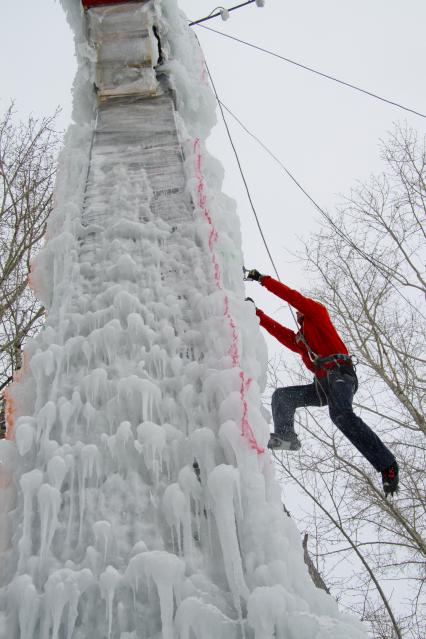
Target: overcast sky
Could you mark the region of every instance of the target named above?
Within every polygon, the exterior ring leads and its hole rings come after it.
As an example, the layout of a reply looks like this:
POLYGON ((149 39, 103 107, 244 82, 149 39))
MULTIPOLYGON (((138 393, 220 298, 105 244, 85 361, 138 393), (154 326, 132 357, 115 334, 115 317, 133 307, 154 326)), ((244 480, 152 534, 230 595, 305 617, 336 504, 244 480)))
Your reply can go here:
MULTIPOLYGON (((321 206, 331 209, 356 182, 381 169, 378 143, 392 127, 393 122, 406 120, 423 133, 425 129, 425 120, 198 27, 197 32, 221 99, 285 164, 321 206)), ((267 0, 262 10, 253 4, 232 13, 228 23, 217 18, 206 25, 268 49, 422 112, 426 112, 425 47, 426 2, 421 0, 302 0, 267 0)), ((12 97, 20 113, 51 114, 58 104, 62 107, 61 125, 65 128, 69 122, 71 110, 71 87, 75 71, 72 37, 61 8, 55 0, 2 0, 0 14, 0 64, 1 92, 0 108, 4 109, 12 97)), ((312 205, 255 142, 230 121, 231 129, 262 225, 282 279, 295 287, 309 287, 303 269, 290 254, 298 247, 298 237, 305 236, 316 227, 319 217, 312 205)), ((226 167, 225 191, 237 200, 242 227, 246 265, 268 273, 272 270, 258 233, 230 147, 220 122, 209 144, 211 149, 226 167)), ((281 303, 252 283, 248 289, 260 306, 284 323, 291 321, 281 303)), ((180 6, 191 19, 204 17, 217 6, 213 0, 180 0, 180 6)), ((228 8, 239 1, 223 3, 228 8)))

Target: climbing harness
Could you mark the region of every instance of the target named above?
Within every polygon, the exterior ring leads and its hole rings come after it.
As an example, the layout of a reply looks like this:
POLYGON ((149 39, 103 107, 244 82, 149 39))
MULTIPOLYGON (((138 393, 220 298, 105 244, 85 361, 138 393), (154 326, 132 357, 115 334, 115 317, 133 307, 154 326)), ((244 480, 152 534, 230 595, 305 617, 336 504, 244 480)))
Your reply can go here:
POLYGON ((323 365, 329 363, 333 363, 338 366, 344 363, 343 365, 352 366, 355 371, 356 364, 352 355, 338 353, 325 356, 320 356, 313 351, 306 339, 303 333, 303 331, 299 330, 296 336, 296 341, 303 343, 308 353, 309 357, 313 364, 317 368, 328 368, 323 365))

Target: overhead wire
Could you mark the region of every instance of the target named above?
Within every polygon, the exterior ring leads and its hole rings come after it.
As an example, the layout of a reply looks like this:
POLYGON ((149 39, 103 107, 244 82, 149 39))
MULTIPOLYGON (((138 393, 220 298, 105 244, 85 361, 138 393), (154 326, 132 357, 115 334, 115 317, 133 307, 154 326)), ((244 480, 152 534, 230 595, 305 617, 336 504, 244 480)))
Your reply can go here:
POLYGON ((362 88, 358 86, 335 77, 303 64, 257 45, 248 42, 236 37, 208 27, 203 24, 199 24, 199 26, 206 30, 217 34, 277 58, 322 77, 350 88, 376 99, 423 118, 426 118, 426 114, 421 113, 409 107, 407 107, 395 101, 382 97, 375 93, 362 88))

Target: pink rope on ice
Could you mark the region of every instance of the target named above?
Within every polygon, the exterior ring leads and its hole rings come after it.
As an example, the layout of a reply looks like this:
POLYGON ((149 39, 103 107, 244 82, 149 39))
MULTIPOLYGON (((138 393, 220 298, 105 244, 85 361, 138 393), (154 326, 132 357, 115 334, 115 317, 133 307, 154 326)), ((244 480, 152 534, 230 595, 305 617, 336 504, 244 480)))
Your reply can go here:
MULTIPOLYGON (((195 169, 197 183, 198 205, 202 213, 210 228, 208 244, 211 259, 213 267, 215 284, 217 289, 224 292, 224 315, 230 328, 231 336, 231 344, 228 352, 231 358, 233 367, 240 367, 240 359, 238 343, 238 334, 235 319, 231 316, 229 298, 223 288, 221 270, 214 248, 218 238, 218 233, 215 227, 209 210, 207 206, 207 200, 205 192, 205 184, 202 172, 202 158, 200 145, 200 141, 197 137, 194 141, 195 169)), ((242 406, 241 431, 241 435, 246 438, 251 447, 259 454, 264 453, 264 449, 259 446, 248 420, 248 410, 247 393, 252 381, 250 377, 246 378, 245 373, 240 370, 240 395, 242 406)))

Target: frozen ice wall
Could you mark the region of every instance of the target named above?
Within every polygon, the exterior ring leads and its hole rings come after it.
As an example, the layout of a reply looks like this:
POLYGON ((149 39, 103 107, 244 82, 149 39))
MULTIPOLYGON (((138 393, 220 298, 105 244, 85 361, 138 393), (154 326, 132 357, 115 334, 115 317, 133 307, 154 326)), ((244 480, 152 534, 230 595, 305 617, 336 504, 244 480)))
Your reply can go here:
MULTIPOLYGON (((359 623, 340 614, 334 601, 311 583, 306 570, 298 531, 283 512, 266 445, 269 429, 262 416, 260 397, 265 381, 267 355, 252 306, 244 302, 239 226, 232 201, 221 193, 222 169, 206 152, 204 141, 215 120, 215 103, 205 78, 201 52, 174 0, 127 4, 119 28, 142 20, 149 38, 154 24, 161 42, 162 65, 153 39, 137 49, 126 39, 134 55, 153 56, 153 67, 120 71, 120 48, 104 39, 102 55, 108 66, 105 78, 114 101, 98 99, 92 85, 100 83, 96 68, 96 52, 86 41, 87 25, 79 0, 61 0, 75 34, 79 68, 74 87, 74 118, 60 162, 55 209, 49 224, 48 241, 34 264, 33 283, 48 312, 44 331, 27 347, 25 371, 9 392, 13 435, 0 443, 0 638, 15 639, 360 639, 365 636, 359 623), (133 98, 117 98, 121 81, 133 98), (129 23, 127 11, 137 11, 129 23)), ((110 9, 98 9, 91 27, 103 35, 112 27, 110 9)))

